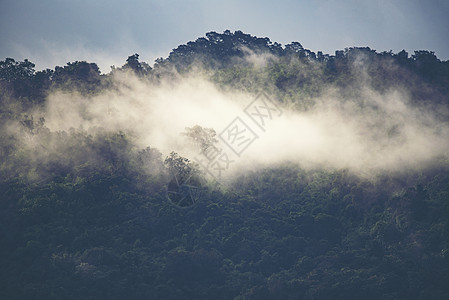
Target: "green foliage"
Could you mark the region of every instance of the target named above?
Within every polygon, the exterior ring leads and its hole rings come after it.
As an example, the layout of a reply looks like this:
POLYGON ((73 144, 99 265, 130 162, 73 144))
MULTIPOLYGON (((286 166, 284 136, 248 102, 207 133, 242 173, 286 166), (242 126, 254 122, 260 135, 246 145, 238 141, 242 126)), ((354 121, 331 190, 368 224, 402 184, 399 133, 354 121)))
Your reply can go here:
MULTIPOLYGON (((395 86, 409 88, 413 101, 427 101, 447 105, 449 65, 437 59, 432 51, 418 51, 410 57, 406 51, 378 53, 368 48, 348 48, 332 55, 316 54, 294 42, 284 47, 265 38, 258 38, 239 32, 226 31, 222 34, 211 32, 204 37, 174 49, 167 59, 159 59, 153 69, 138 60, 138 54, 129 56, 124 66, 103 76, 95 63, 75 62, 50 70, 35 72, 33 64, 27 60, 19 63, 9 57, 0 63, 0 246, 0 299, 351 299, 449 299, 449 173, 447 160, 418 174, 385 175, 370 181, 358 177, 345 170, 304 170, 293 163, 246 173, 234 179, 227 187, 217 188, 211 184, 202 186, 203 194, 195 206, 184 209, 171 205, 166 192, 179 188, 179 182, 201 183, 202 177, 193 163, 173 151, 164 161, 160 152, 154 148, 136 149, 127 133, 98 130, 90 132, 81 129, 53 132, 46 127, 45 119, 29 113, 43 108, 46 95, 54 89, 75 90, 87 95, 104 91, 115 72, 133 72, 142 80, 159 80, 174 74, 167 72, 173 67, 183 74, 200 64, 217 86, 253 92, 264 87, 289 106, 305 111, 314 105, 313 100, 332 86, 346 96, 363 83, 381 92, 395 86), (258 66, 245 58, 248 52, 270 55, 268 59, 258 66), (12 124, 18 132, 14 135, 5 129, 12 124)), ((203 149, 215 144, 215 131, 195 126, 184 133, 203 149)))
POLYGON ((210 128, 204 128, 198 125, 194 125, 196 126, 190 128, 188 127, 187 127, 185 132, 181 134, 187 137, 192 141, 194 145, 198 146, 200 151, 205 151, 210 147, 214 146, 218 141, 215 137, 216 133, 214 129, 210 128))
POLYGON ((90 93, 95 91, 101 88, 102 80, 98 66, 94 63, 88 63, 85 61, 77 61, 72 63, 68 62, 66 66, 62 67, 56 66, 54 72, 52 76, 52 81, 54 88, 61 89, 75 89, 84 93, 90 93))

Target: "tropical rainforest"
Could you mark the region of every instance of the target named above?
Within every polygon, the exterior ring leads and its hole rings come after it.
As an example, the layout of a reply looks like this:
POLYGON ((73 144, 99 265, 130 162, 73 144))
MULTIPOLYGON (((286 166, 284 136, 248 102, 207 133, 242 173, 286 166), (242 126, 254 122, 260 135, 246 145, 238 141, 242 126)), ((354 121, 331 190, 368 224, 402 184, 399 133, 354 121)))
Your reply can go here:
MULTIPOLYGON (((0 299, 212 299, 258 300, 267 299, 449 299, 449 61, 440 61, 432 51, 423 50, 379 53, 367 47, 351 47, 331 54, 315 53, 294 42, 285 46, 267 39, 228 30, 222 33, 209 32, 205 36, 176 48, 165 58, 158 58, 153 65, 140 61, 138 54, 130 55, 123 64, 103 74, 94 62, 76 61, 50 69, 36 71, 32 61, 5 58, 0 65, 0 299), (309 151, 300 129, 289 127, 288 133, 291 144, 304 143, 289 150, 287 145, 259 150, 260 164, 241 156, 242 167, 228 173, 223 180, 209 176, 183 148, 208 149, 218 141, 221 128, 210 128, 198 115, 196 124, 184 124, 185 131, 178 132, 179 143, 170 150, 170 143, 158 144, 169 131, 151 112, 153 104, 144 107, 149 119, 138 125, 123 126, 139 118, 138 110, 126 110, 140 94, 157 97, 154 107, 168 103, 170 95, 161 93, 188 84, 193 77, 208 83, 204 87, 226 95, 256 95, 262 90, 283 112, 279 120, 286 120, 295 114, 317 120, 323 106, 330 125, 363 128, 357 138, 364 147, 361 151, 331 145, 353 145, 342 135, 325 136, 332 141, 323 159, 318 149, 309 151), (332 119, 334 110, 340 110, 345 118, 332 119), (144 132, 153 132, 148 139, 141 139, 144 132), (394 96, 407 101, 392 101, 394 96)), ((247 148, 256 150, 265 137, 259 133, 259 139, 247 148)), ((212 96, 206 101, 213 103, 221 100, 212 96)), ((186 102, 191 89, 184 92, 186 102)), ((199 84, 192 90, 202 90, 199 84)))

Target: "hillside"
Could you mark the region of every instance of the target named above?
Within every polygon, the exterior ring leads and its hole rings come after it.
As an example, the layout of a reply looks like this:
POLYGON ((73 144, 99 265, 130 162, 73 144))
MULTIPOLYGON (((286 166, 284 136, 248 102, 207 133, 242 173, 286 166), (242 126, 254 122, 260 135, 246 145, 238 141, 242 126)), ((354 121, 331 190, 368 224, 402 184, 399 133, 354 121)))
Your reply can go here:
POLYGON ((0 62, 0 294, 0 299, 397 299, 449 299, 449 61, 441 61, 429 50, 378 53, 371 48, 347 48, 332 55, 312 52, 296 42, 283 46, 266 38, 257 38, 240 31, 213 32, 175 49, 165 58, 157 59, 153 65, 139 61, 139 54, 129 56, 124 65, 102 75, 94 62, 78 61, 51 69, 36 71, 32 62, 7 58, 0 62), (218 142, 222 128, 208 126, 220 117, 194 111, 196 107, 223 112, 225 125, 262 91, 283 112, 279 122, 265 132, 257 131, 258 139, 241 157, 235 157, 237 167, 218 178, 210 177, 190 154, 210 149, 218 142), (186 120, 198 122, 183 124, 179 116, 187 110, 186 120), (192 195, 192 186, 198 194, 192 195))

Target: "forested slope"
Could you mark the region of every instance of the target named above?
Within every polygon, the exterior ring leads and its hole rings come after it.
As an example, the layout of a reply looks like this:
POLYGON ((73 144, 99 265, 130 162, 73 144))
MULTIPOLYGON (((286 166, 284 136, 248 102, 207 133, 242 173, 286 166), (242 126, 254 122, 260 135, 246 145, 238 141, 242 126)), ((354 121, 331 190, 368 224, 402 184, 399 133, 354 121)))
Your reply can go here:
MULTIPOLYGON (((296 42, 285 46, 242 33, 226 31, 222 34, 211 32, 204 37, 180 46, 151 66, 131 55, 123 66, 101 75, 97 64, 79 61, 51 69, 35 71, 33 63, 8 58, 0 62, 0 299, 445 299, 449 297, 449 152, 436 155, 418 167, 389 170, 368 171, 361 175, 350 168, 339 168, 325 164, 309 166, 290 161, 259 167, 234 174, 225 185, 202 175, 197 165, 175 153, 164 155, 153 145, 139 146, 132 132, 100 126, 53 130, 47 126, 46 111, 49 99, 55 93, 74 93, 86 102, 119 89, 116 78, 122 76, 156 86, 200 74, 220 89, 256 94, 260 89, 271 95, 282 107, 301 112, 309 111, 331 90, 343 102, 363 98, 366 88, 387 95, 394 89, 406 92, 413 108, 433 108, 431 124, 439 124, 435 132, 443 132, 449 121, 449 61, 441 61, 430 51, 378 53, 370 48, 349 48, 330 55, 312 52, 296 42), (172 169, 202 177, 201 195, 195 205, 175 206, 169 200, 166 192, 173 180, 172 169)), ((434 145, 423 145, 430 151, 434 145)))

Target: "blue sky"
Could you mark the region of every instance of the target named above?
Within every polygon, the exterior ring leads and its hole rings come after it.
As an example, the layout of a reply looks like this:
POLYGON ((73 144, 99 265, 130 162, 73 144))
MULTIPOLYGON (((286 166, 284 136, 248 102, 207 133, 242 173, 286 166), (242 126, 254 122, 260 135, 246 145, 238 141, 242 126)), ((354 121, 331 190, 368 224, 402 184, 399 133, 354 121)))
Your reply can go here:
POLYGON ((191 0, 180 1, 164 0, 145 1, 141 0, 121 1, 107 0, 0 0, 0 59, 11 57, 20 60, 28 58, 35 63, 37 69, 62 65, 75 60, 85 60, 97 62, 103 72, 108 72, 111 65, 121 66, 129 55, 138 52, 141 59, 151 64, 158 57, 166 57, 171 50, 179 45, 203 36, 209 31, 239 30, 285 44, 297 41, 310 50, 333 54, 335 50, 353 46, 368 46, 379 51, 398 51, 405 49, 412 54, 414 50, 433 50, 441 60, 449 60, 449 1, 443 0, 420 1, 414 0, 387 0, 355 1, 318 0, 240 1, 235 0, 221 1, 191 0))

